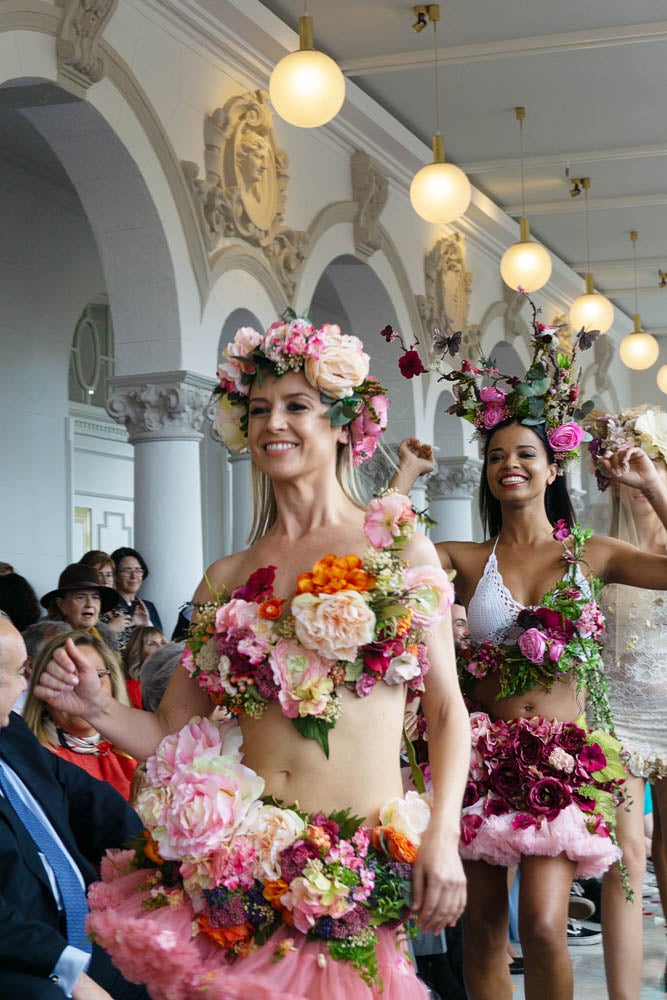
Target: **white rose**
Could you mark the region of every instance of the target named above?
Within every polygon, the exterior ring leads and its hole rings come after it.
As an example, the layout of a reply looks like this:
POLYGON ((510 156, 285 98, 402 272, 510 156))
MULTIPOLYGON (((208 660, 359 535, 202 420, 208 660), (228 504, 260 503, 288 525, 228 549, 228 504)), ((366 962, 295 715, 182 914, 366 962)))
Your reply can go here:
POLYGON ((419 662, 416 656, 408 652, 403 653, 391 659, 389 666, 383 677, 384 682, 390 685, 397 685, 411 680, 420 675, 421 672, 419 662))
POLYGON ((641 446, 651 458, 667 458, 667 412, 648 410, 636 418, 634 428, 640 439, 641 446))
POLYGON ((244 832, 248 841, 255 851, 255 877, 261 880, 277 880, 281 872, 279 858, 280 852, 291 846, 305 831, 305 822, 292 810, 265 805, 253 816, 252 823, 247 826, 244 832))
POLYGON ((423 796, 415 791, 408 791, 404 797, 395 797, 390 799, 382 806, 379 816, 381 825, 390 827, 407 838, 413 845, 419 846, 422 834, 426 831, 430 818, 431 810, 428 796, 423 796))

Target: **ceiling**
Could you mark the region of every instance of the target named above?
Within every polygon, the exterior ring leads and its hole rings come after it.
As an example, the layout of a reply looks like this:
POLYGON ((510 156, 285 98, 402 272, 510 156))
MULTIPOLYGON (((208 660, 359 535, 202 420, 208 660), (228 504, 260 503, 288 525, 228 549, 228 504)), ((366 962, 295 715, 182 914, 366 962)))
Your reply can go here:
MULTIPOLYGON (((659 269, 667 271, 667 102, 667 7, 664 0, 564 0, 554 3, 513 0, 449 0, 441 5, 438 29, 440 114, 447 158, 464 169, 473 183, 514 218, 521 214, 519 128, 513 108, 525 105, 524 136, 526 199, 532 234, 581 274, 586 270, 584 195, 571 197, 566 168, 572 177, 590 176, 589 207, 590 257, 596 285, 630 317, 635 311, 633 251, 629 231, 637 230, 638 305, 644 329, 667 337, 667 288, 659 289, 659 269)), ((347 76, 429 145, 435 126, 432 27, 415 34, 413 5, 396 0, 310 0, 316 46, 334 56, 347 76)), ((261 0, 261 4, 295 30, 304 11, 304 0, 261 0)))

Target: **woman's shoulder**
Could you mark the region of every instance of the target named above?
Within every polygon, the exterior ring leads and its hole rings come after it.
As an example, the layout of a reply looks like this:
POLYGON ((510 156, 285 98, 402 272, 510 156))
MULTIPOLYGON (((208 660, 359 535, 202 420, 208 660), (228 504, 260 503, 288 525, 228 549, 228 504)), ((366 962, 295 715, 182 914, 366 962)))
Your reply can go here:
POLYGON ((251 549, 241 551, 220 558, 211 564, 206 570, 193 598, 193 604, 204 604, 228 590, 233 588, 239 584, 241 575, 249 559, 251 549))

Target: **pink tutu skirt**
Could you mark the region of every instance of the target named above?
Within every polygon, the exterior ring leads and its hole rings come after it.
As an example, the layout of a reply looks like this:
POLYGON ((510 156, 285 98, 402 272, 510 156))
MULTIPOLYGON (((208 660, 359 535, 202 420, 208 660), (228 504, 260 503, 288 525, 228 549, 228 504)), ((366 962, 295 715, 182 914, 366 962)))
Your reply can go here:
POLYGON ((385 989, 367 986, 357 971, 345 962, 332 959, 323 941, 308 941, 302 933, 282 925, 266 943, 248 955, 228 963, 221 948, 203 933, 192 936, 193 910, 187 898, 172 906, 148 909, 143 904, 150 900, 150 890, 142 888, 148 872, 140 870, 123 875, 111 882, 97 883, 90 889, 87 929, 97 943, 109 953, 114 964, 129 981, 144 984, 153 1000, 340 1000, 428 1000, 428 991, 416 976, 399 928, 380 927, 376 929, 379 972, 385 989), (277 947, 285 956, 276 960, 277 947))
POLYGON ((620 798, 621 775, 620 744, 607 734, 590 733, 573 723, 563 723, 537 716, 532 719, 494 720, 482 711, 471 715, 472 744, 471 769, 462 812, 460 852, 463 860, 480 860, 495 866, 510 867, 518 864, 525 855, 555 857, 562 854, 577 863, 576 877, 599 877, 622 856, 607 822, 620 798), (592 786, 602 801, 606 796, 608 804, 604 817, 599 807, 583 790, 592 786))

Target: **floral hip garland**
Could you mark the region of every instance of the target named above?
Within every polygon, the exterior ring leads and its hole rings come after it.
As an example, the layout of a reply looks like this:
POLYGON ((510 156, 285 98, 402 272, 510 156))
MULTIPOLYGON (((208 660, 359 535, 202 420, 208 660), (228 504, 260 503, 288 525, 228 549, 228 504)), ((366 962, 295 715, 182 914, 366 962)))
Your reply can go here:
POLYGON ((598 603, 602 582, 589 574, 587 592, 582 589, 577 568, 584 563, 585 543, 592 533, 575 525, 570 529, 563 520, 555 525, 554 537, 563 543, 563 559, 567 566, 566 577, 545 593, 538 608, 523 608, 517 617, 521 631, 515 645, 493 643, 489 640, 479 643, 471 642, 457 653, 457 663, 461 687, 465 694, 470 694, 476 681, 492 674, 497 675, 499 687, 498 699, 524 693, 536 686, 549 691, 555 682, 574 672, 578 690, 586 689, 595 725, 613 732, 613 717, 607 695, 607 686, 600 650, 601 641, 605 631, 605 620, 598 603))
MULTIPOLYGON (((389 800, 380 811, 379 825, 369 830, 346 810, 326 815, 283 806, 262 797, 265 782, 242 762, 240 729, 235 721, 220 723, 194 719, 182 731, 164 739, 146 766, 149 785, 138 796, 137 809, 148 830, 131 852, 110 852, 102 865, 102 882, 111 883, 127 872, 146 868, 146 878, 139 886, 145 911, 187 906, 193 911, 192 936, 207 935, 231 959, 246 955, 267 941, 278 928, 286 925, 325 945, 333 959, 349 962, 369 986, 381 985, 375 949, 377 926, 397 926, 408 916, 412 889, 412 865, 430 817, 430 798, 413 792, 389 800)), ((114 953, 115 935, 111 932, 109 945, 103 936, 109 925, 95 919, 96 910, 110 906, 105 884, 97 884, 90 893, 92 935, 114 953)), ((283 959, 295 946, 288 936, 277 943, 273 959, 283 959)))
POLYGON ((333 426, 349 425, 353 462, 356 467, 371 458, 376 448, 378 439, 386 428, 389 403, 385 391, 378 381, 369 376, 369 356, 364 352, 362 343, 357 337, 343 334, 337 325, 325 324, 318 329, 305 319, 295 317, 289 310, 284 320, 275 321, 263 335, 248 326, 237 329, 233 342, 226 347, 218 370, 219 384, 213 392, 218 401, 214 427, 230 451, 243 451, 247 446, 249 390, 256 378, 260 382, 265 375, 280 377, 292 371, 302 371, 311 386, 319 390, 322 401, 328 405, 327 414, 333 426))
POLYGON ((419 692, 429 664, 423 635, 443 619, 453 601, 453 587, 443 570, 429 565, 411 567, 404 564, 400 553, 414 532, 416 516, 406 496, 390 493, 369 503, 363 527, 370 544, 363 557, 327 555, 297 579, 297 594, 291 599, 288 616, 283 615, 283 600, 273 594, 275 567, 265 567, 253 573, 246 584, 208 604, 199 607, 181 663, 214 702, 225 705, 232 713, 259 717, 275 701, 303 737, 317 740, 328 757, 328 735, 341 713, 337 689, 344 685, 361 697, 369 696, 378 681, 391 685, 406 683, 419 692))

